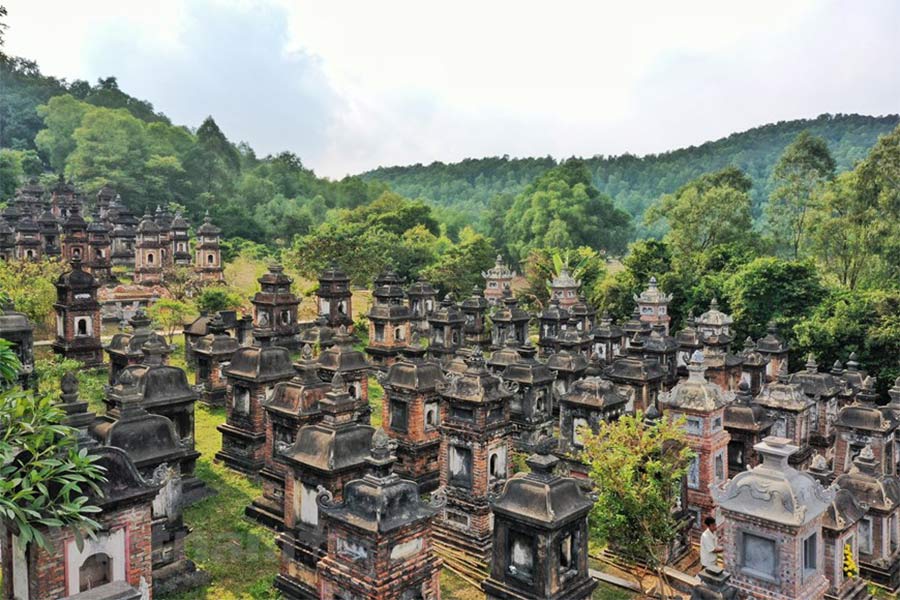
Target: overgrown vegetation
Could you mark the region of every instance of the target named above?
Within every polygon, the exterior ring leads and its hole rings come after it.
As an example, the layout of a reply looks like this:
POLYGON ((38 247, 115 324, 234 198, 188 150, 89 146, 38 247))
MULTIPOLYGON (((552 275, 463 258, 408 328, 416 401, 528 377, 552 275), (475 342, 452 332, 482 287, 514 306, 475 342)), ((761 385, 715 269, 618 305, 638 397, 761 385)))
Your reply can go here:
MULTIPOLYGON (((603 483, 595 488, 598 496, 591 512, 591 534, 624 555, 640 561, 656 574, 661 583, 666 580, 663 569, 671 560, 682 526, 680 516, 673 511, 681 495, 682 485, 692 453, 686 442, 682 423, 661 419, 652 424, 645 423, 642 413, 624 415, 614 422, 602 422, 597 435, 586 428, 581 432, 584 443, 581 459, 588 465, 592 480, 603 483)), ((635 575, 643 590, 642 577, 639 570, 635 575)))
POLYGON ((78 447, 75 430, 63 424, 64 415, 49 394, 37 394, 9 385, 15 380, 21 366, 9 343, 0 338, 0 517, 7 531, 13 532, 22 546, 32 543, 47 549, 47 541, 42 532, 63 527, 71 529, 80 543, 84 536, 91 535, 100 526, 92 517, 101 510, 92 504, 90 498, 101 495, 99 485, 103 480, 103 468, 96 464, 97 457, 78 447))

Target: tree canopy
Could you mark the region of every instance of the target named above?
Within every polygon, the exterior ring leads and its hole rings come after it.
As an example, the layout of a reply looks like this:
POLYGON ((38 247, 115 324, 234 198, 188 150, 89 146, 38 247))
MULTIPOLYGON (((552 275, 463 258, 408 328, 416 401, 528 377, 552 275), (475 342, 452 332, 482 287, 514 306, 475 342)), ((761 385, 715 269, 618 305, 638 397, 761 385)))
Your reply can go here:
POLYGON ((772 177, 774 186, 767 209, 768 223, 772 230, 777 248, 782 252, 793 258, 799 258, 801 244, 805 243, 807 231, 809 227, 809 214, 817 202, 822 186, 834 177, 836 166, 824 138, 812 136, 805 130, 787 147, 773 170, 772 177))
POLYGON ((565 248, 583 246, 589 246, 611 253, 619 253, 624 250, 629 234, 629 216, 615 208, 611 200, 591 185, 589 173, 582 160, 571 159, 540 176, 512 201, 510 207, 500 206, 495 208, 505 211, 501 220, 499 215, 490 217, 492 222, 502 223, 502 228, 490 233, 514 260, 522 260, 535 248, 565 248))
MULTIPOLYGON (((599 155, 584 159, 594 187, 611 198, 616 206, 631 215, 634 226, 631 240, 665 234, 664 222, 650 226, 644 219, 644 214, 662 195, 674 193, 677 189, 700 175, 732 166, 746 173, 754 184, 750 192, 753 220, 758 225, 766 214, 765 207, 776 184, 772 177, 773 169, 787 146, 803 131, 825 140, 839 172, 848 170, 865 157, 879 136, 888 133, 900 123, 900 115, 873 117, 851 114, 824 114, 812 119, 801 119, 767 124, 699 145, 657 154, 605 156, 599 155)), ((363 174, 363 179, 387 183, 398 193, 448 207, 458 207, 473 216, 484 215, 484 228, 489 227, 488 218, 494 211, 480 211, 499 200, 508 202, 527 187, 534 179, 558 164, 551 157, 512 159, 508 157, 492 157, 480 159, 467 159, 450 165, 441 162, 381 168, 363 174)))
POLYGON ((655 571, 660 571, 673 557, 675 544, 683 525, 673 509, 678 503, 692 453, 685 440, 682 424, 665 419, 648 424, 639 412, 635 415, 624 415, 617 420, 609 422, 601 421, 599 433, 593 434, 586 428, 580 433, 585 447, 580 457, 589 467, 592 480, 604 483, 596 487, 598 496, 591 513, 591 533, 623 554, 639 560, 655 571))

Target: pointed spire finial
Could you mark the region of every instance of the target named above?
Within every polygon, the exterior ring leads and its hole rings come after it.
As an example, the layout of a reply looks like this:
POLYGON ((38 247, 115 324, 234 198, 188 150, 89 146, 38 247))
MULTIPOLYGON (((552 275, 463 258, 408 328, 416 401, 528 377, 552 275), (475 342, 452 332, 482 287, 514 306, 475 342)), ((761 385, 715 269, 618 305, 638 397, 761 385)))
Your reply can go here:
POLYGON ((342 393, 347 391, 347 387, 343 377, 339 372, 335 372, 331 382, 331 386, 333 391, 342 393))
POLYGON ((816 373, 818 370, 818 365, 813 354, 809 353, 807 361, 805 365, 809 373, 816 373))
POLYGON ((778 374, 778 383, 788 383, 789 377, 788 369, 787 360, 781 362, 778 374))

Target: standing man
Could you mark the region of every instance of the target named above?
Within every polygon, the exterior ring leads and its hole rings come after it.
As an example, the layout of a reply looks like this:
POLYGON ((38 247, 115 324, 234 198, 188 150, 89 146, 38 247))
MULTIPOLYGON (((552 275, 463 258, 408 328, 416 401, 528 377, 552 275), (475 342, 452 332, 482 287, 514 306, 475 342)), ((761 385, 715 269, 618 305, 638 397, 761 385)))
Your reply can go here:
POLYGON ((700 558, 701 566, 705 569, 713 569, 717 568, 718 555, 724 550, 718 544, 716 532, 716 519, 713 517, 707 517, 704 521, 705 529, 701 536, 700 545, 700 558))

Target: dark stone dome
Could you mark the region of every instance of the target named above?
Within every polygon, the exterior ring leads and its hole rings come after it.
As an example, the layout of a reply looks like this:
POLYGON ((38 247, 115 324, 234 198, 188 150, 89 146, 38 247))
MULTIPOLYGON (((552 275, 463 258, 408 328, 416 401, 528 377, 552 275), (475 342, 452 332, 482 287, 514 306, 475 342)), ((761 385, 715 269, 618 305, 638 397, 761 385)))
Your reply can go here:
POLYGON ((230 363, 225 371, 226 375, 252 380, 263 381, 283 379, 291 377, 294 372, 289 351, 283 347, 275 346, 269 346, 263 347, 253 346, 238 349, 233 355, 230 363))

